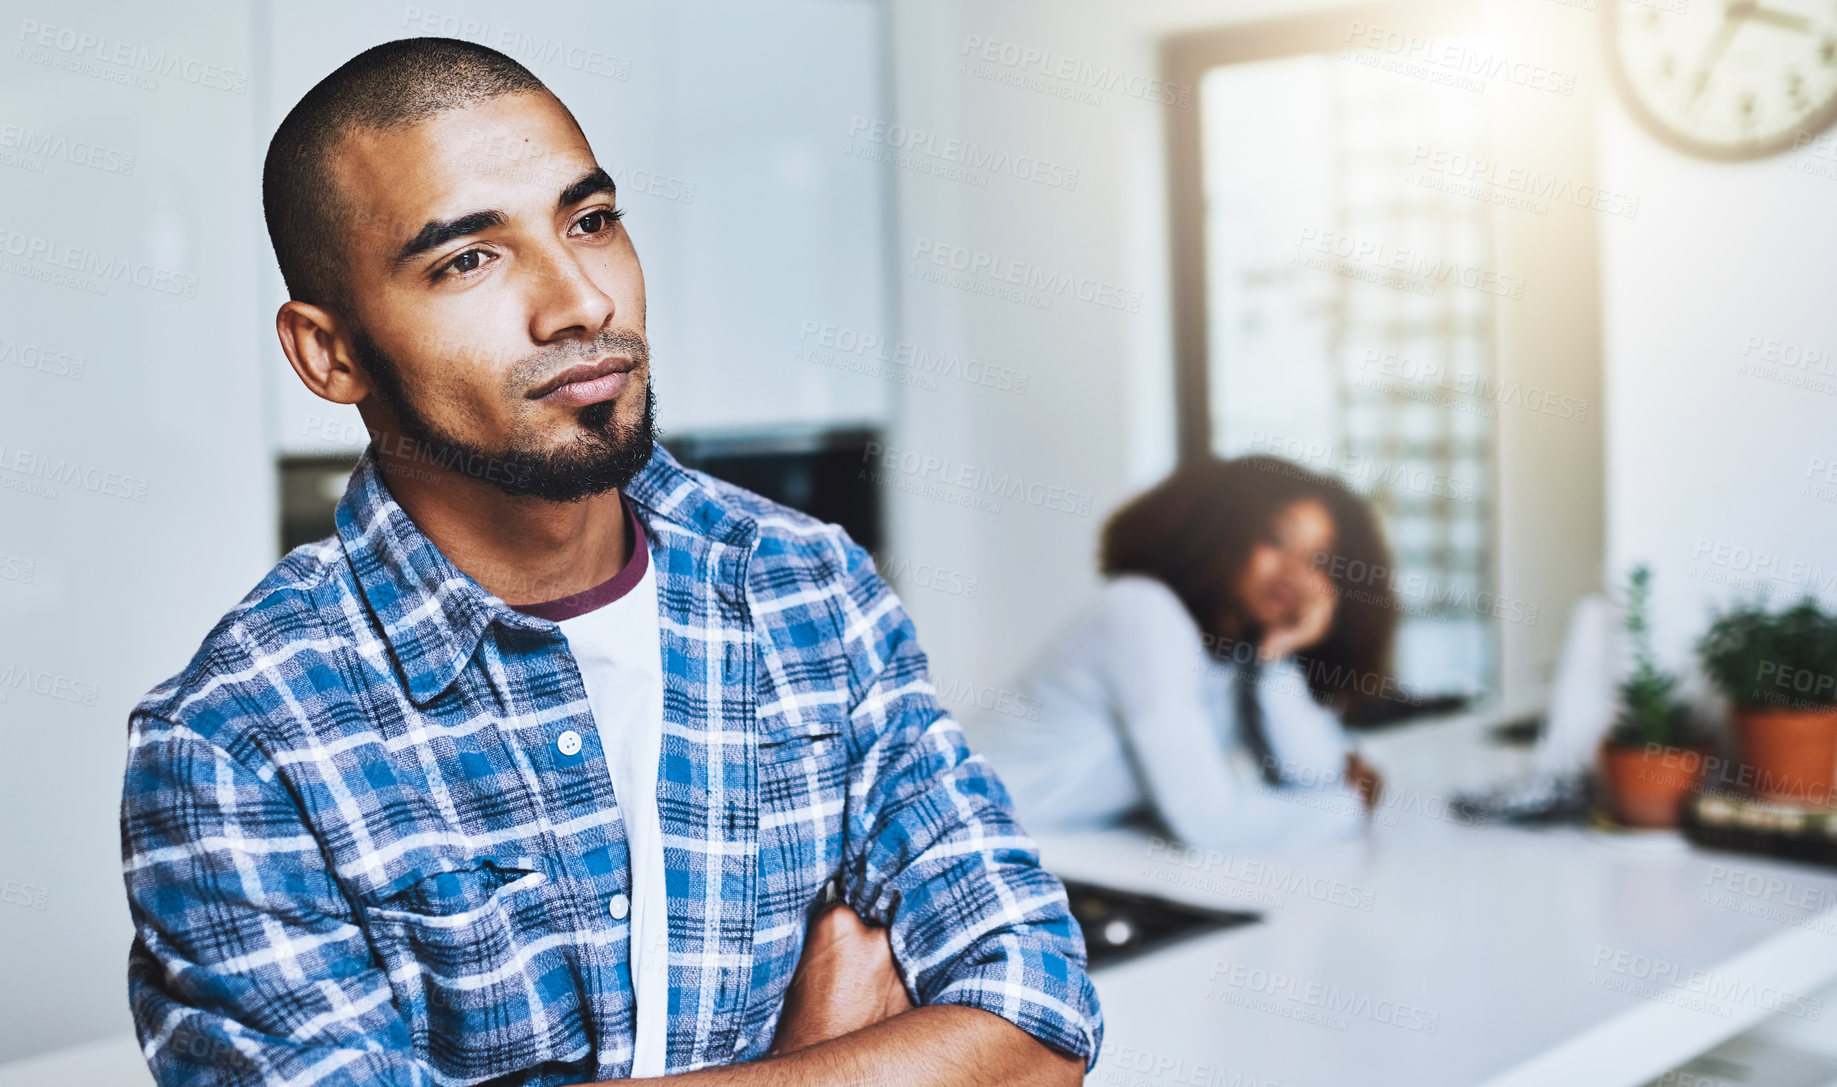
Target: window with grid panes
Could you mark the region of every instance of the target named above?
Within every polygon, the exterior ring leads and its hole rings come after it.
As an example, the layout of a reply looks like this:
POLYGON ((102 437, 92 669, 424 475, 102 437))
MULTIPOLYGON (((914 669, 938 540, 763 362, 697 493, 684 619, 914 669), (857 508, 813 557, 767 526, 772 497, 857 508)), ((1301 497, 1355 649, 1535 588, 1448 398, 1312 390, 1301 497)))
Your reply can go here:
POLYGON ((1494 686, 1497 637, 1492 609, 1494 397, 1489 188, 1467 176, 1486 162, 1488 126, 1485 96, 1366 67, 1323 53, 1211 68, 1200 87, 1211 448, 1222 456, 1271 452, 1338 478, 1375 503, 1397 561, 1390 582, 1403 608, 1396 653, 1398 679, 1413 692, 1483 694, 1494 686))

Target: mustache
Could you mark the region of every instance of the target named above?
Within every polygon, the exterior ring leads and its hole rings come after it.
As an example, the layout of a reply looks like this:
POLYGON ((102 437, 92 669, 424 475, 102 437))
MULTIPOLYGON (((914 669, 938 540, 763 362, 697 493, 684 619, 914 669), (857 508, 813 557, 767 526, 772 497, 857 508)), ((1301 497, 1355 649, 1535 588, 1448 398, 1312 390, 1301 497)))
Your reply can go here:
POLYGON ((648 370, 648 343, 642 333, 631 329, 613 328, 601 330, 591 342, 575 341, 539 352, 521 360, 512 367, 507 381, 513 390, 520 391, 532 388, 568 366, 580 362, 589 362, 611 354, 630 355, 636 369, 648 370))

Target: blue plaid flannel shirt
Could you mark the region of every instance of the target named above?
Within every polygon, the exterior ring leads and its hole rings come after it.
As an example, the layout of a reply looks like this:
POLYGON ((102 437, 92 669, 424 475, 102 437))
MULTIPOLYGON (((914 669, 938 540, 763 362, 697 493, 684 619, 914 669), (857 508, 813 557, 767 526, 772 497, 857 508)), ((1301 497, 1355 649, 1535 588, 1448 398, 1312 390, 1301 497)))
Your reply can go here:
MULTIPOLYGON (((184 672, 152 691, 132 714, 121 818, 125 880, 136 933, 129 959, 130 1002, 143 1050, 160 1084, 560 1084, 626 1077, 633 1058, 634 1001, 625 923, 607 904, 630 889, 624 829, 578 669, 556 624, 514 611, 454 567, 402 512, 366 455, 336 511, 337 536, 295 550, 214 628, 184 672), (555 738, 571 729, 582 738, 576 754, 562 755, 555 738)), ((658 793, 668 875, 668 1072, 756 1059, 768 1050, 809 921, 832 878, 860 916, 890 928, 890 944, 915 1004, 981 1007, 1092 1066, 1101 1042, 1100 1010, 1064 891, 1012 817, 1006 791, 936 700, 912 624, 866 554, 845 532, 678 465, 662 448, 626 492, 654 542, 666 695, 658 793)))

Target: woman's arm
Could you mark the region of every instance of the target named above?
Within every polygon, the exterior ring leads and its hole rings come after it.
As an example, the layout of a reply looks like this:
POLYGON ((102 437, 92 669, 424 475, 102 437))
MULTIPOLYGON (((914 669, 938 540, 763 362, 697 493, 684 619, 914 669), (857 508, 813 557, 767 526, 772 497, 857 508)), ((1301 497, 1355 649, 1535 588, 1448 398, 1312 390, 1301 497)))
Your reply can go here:
MULTIPOLYGON (((1308 790, 1273 790, 1234 769, 1229 758, 1229 722, 1222 730, 1209 712, 1205 694, 1205 673, 1213 664, 1205 651, 1198 627, 1172 592, 1159 583, 1143 578, 1121 578, 1106 587, 1104 638, 1105 684, 1154 807, 1169 829, 1187 844, 1217 849, 1294 845, 1341 838, 1357 833, 1365 819, 1355 796, 1342 787, 1308 790)), ((1290 759, 1295 743, 1279 743, 1272 734, 1272 747, 1279 758, 1290 759)))
POLYGON ((1332 787, 1344 783, 1345 760, 1353 750, 1338 716, 1314 699, 1302 669, 1292 658, 1266 664, 1259 692, 1269 742, 1285 781, 1303 787, 1332 787))

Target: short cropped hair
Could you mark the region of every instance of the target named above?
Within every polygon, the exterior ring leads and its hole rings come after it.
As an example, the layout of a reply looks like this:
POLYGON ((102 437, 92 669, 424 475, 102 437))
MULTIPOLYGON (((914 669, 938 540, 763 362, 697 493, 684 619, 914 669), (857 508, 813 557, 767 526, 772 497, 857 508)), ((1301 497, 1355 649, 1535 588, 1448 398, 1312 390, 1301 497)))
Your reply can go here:
POLYGON ((437 113, 517 92, 551 92, 527 68, 503 53, 475 43, 448 38, 424 37, 390 41, 362 52, 319 81, 289 112, 270 141, 263 168, 262 189, 265 220, 290 298, 349 314, 348 255, 352 221, 352 204, 337 188, 331 160, 343 138, 358 129, 388 130, 413 125, 437 113))
POLYGON ((1365 689, 1390 675, 1392 647, 1400 609, 1389 576, 1394 566, 1380 523, 1368 503, 1337 480, 1280 458, 1258 455, 1226 460, 1208 457, 1178 467, 1169 477, 1114 512, 1102 531, 1099 566, 1104 575, 1139 574, 1160 580, 1179 598, 1202 631, 1217 638, 1248 626, 1248 610, 1236 591, 1238 578, 1255 546, 1269 537, 1278 513, 1296 502, 1313 499, 1327 510, 1335 527, 1331 554, 1315 555, 1315 564, 1330 576, 1338 599, 1332 623, 1320 643, 1301 652, 1309 686, 1317 701, 1344 711, 1368 696, 1365 689), (1381 570, 1382 576, 1349 577, 1381 570))

